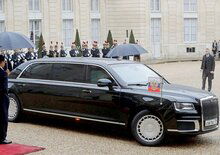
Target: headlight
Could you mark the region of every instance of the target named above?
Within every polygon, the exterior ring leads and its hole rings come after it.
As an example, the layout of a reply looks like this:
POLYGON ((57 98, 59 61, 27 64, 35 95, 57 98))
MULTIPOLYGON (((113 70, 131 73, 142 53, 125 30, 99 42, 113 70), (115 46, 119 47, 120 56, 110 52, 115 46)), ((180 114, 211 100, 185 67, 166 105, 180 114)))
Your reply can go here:
POLYGON ((193 104, 194 103, 174 103, 175 109, 178 111, 184 111, 187 110, 185 111, 190 110, 195 110, 195 108, 193 104))

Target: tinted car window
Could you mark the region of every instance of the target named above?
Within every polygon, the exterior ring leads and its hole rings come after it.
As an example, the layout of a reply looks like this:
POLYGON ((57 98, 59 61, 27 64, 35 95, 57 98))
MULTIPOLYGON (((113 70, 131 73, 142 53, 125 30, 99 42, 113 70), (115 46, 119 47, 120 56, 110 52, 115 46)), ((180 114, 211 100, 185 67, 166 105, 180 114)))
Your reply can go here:
POLYGON ((62 81, 73 82, 84 82, 85 76, 85 67, 84 65, 76 64, 53 64, 53 73, 52 80, 62 81))
POLYGON ((24 69, 26 66, 26 64, 22 64, 20 65, 14 69, 12 71, 9 76, 9 79, 16 79, 24 69))
POLYGON ((113 80, 107 72, 103 69, 97 66, 88 66, 87 75, 87 82, 93 84, 97 84, 97 81, 100 79, 108 79, 112 81, 113 83, 113 80))
POLYGON ((39 79, 47 80, 50 79, 51 72, 52 66, 52 64, 40 63, 42 64, 34 64, 30 66, 22 73, 21 78, 39 79))
POLYGON ((16 68, 10 73, 9 78, 10 79, 16 79, 18 76, 22 71, 21 69, 17 68, 16 68))

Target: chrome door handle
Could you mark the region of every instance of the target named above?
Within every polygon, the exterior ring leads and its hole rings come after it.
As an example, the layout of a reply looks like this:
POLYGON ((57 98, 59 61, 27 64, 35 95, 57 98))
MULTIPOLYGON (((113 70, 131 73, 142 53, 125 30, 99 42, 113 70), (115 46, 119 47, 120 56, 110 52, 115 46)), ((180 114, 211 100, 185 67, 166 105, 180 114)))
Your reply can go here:
POLYGON ((24 84, 18 84, 18 85, 23 87, 27 85, 23 83, 24 84))
POLYGON ((82 90, 83 93, 92 93, 92 91, 90 90, 82 90))

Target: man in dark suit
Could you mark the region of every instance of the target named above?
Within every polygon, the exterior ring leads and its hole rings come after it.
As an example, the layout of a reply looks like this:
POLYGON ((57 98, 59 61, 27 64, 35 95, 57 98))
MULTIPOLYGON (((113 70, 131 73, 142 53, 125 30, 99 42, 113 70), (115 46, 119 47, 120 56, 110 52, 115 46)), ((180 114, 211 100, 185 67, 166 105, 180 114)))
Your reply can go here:
POLYGON ((8 124, 8 110, 9 106, 8 89, 8 78, 9 70, 4 71, 5 63, 5 57, 2 55, 0 55, 0 144, 9 144, 13 142, 6 140, 8 124))
POLYGON ((208 91, 211 91, 212 85, 212 81, 214 78, 215 62, 215 60, 214 55, 213 57, 210 53, 210 51, 207 47, 206 49, 206 53, 203 57, 202 63, 201 66, 201 70, 203 71, 202 78, 202 89, 205 90, 205 86, 207 77, 208 77, 208 91))

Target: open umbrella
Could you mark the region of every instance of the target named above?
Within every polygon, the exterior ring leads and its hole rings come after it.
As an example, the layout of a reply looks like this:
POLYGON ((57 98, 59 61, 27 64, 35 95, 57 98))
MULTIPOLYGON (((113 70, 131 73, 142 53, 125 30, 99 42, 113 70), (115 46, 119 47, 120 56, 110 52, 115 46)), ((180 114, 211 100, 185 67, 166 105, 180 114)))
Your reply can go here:
POLYGON ((111 49, 107 55, 107 57, 113 57, 124 56, 128 56, 139 55, 147 52, 143 47, 137 44, 121 44, 123 45, 119 45, 112 49, 112 51, 111 49))
POLYGON ((0 49, 5 50, 12 50, 24 48, 34 48, 35 46, 31 40, 29 38, 22 34, 14 32, 4 32, 0 33, 0 49))

